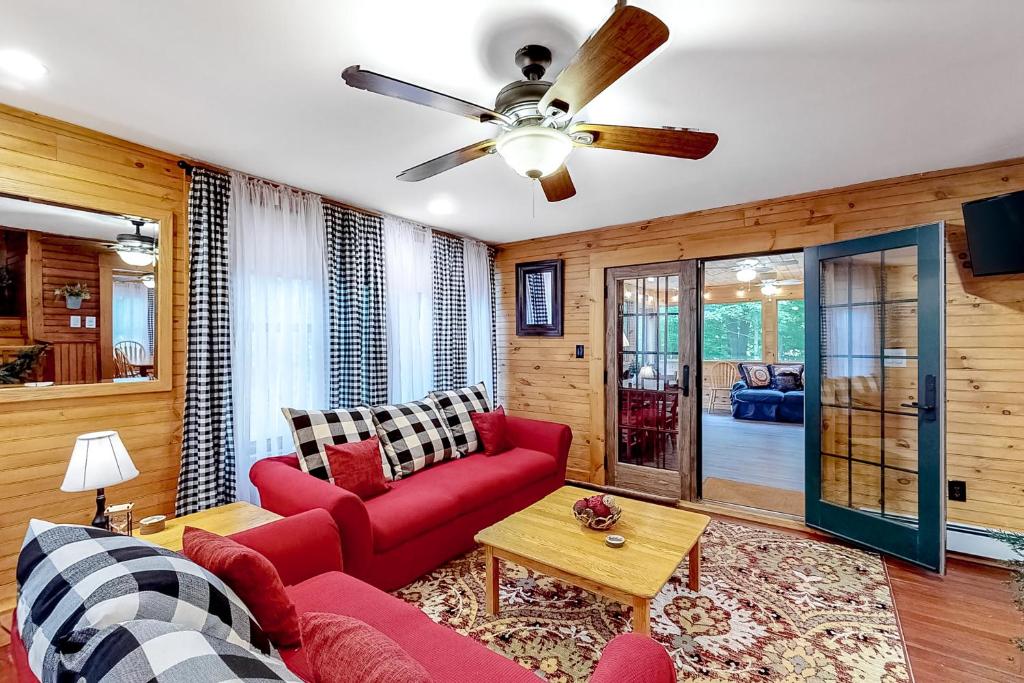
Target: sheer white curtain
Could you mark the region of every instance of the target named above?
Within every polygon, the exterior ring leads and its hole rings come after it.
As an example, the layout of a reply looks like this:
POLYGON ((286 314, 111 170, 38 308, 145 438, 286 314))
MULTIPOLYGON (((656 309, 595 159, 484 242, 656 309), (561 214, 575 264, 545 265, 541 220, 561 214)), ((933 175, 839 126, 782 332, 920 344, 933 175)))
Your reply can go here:
POLYGON ((114 344, 125 341, 132 341, 140 343, 151 354, 148 320, 149 309, 148 288, 140 282, 136 281, 114 280, 112 284, 112 335, 114 344))
POLYGON ((288 453, 294 449, 291 432, 281 413, 282 406, 301 408, 327 408, 327 348, 323 212, 320 197, 282 188, 233 172, 229 215, 233 382, 238 499, 255 501, 256 494, 247 477, 252 464, 263 457, 288 453))
POLYGON ((384 217, 384 230, 387 294, 388 382, 388 399, 393 403, 422 399, 433 387, 432 320, 432 252, 431 233, 429 229, 392 217, 384 217))
POLYGON ((474 240, 464 239, 464 271, 466 298, 468 379, 471 384, 481 381, 485 381, 491 400, 491 406, 495 405, 494 387, 492 387, 493 365, 491 342, 492 323, 491 318, 491 302, 489 262, 487 245, 474 240))

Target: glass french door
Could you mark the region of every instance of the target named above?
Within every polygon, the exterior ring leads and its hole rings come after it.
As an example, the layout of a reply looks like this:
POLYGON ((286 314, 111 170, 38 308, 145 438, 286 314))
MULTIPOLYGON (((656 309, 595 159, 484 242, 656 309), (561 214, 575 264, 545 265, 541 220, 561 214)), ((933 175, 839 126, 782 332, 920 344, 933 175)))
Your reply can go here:
POLYGON ((697 269, 695 260, 662 264, 613 268, 606 271, 606 417, 607 481, 618 487, 669 498, 690 500, 695 498, 694 445, 699 389, 695 386, 696 302, 697 269))
POLYGON ((806 524, 941 572, 944 560, 943 343, 943 230, 939 224, 806 249, 805 254, 806 358, 805 381, 806 427, 806 524))

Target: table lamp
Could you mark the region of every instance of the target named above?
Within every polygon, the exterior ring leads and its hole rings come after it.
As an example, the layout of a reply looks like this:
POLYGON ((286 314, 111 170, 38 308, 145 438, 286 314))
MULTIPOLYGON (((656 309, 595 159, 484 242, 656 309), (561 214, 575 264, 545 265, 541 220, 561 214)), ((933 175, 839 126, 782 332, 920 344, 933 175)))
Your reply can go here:
POLYGON ((109 526, 105 510, 105 497, 104 488, 116 484, 135 478, 139 473, 116 431, 103 431, 78 435, 61 489, 66 492, 80 492, 96 489, 96 515, 92 522, 92 526, 105 529, 109 526))

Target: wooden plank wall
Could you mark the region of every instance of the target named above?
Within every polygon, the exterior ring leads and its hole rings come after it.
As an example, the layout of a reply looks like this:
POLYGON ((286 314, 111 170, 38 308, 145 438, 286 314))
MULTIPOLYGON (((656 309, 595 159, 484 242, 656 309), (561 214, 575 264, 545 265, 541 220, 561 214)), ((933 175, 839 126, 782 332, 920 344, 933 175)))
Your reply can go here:
POLYGON ((0 192, 23 196, 44 192, 69 205, 104 203, 109 210, 131 213, 145 210, 174 211, 173 360, 173 389, 169 392, 4 404, 0 412, 0 572, 0 615, 10 611, 15 601, 14 566, 27 521, 34 516, 60 522, 88 522, 94 513, 94 495, 64 493, 58 490, 76 435, 100 429, 118 429, 141 474, 136 480, 108 489, 109 502, 136 501, 135 517, 172 512, 178 471, 184 376, 187 277, 183 171, 176 166, 177 157, 0 104, 0 192))
MULTIPOLYGON (((969 167, 940 171, 569 234, 501 245, 497 260, 500 293, 498 305, 499 400, 516 414, 565 422, 573 428, 574 438, 569 465, 569 477, 595 481, 602 480, 603 437, 593 429, 592 417, 604 388, 591 379, 590 358, 600 351, 590 348, 591 309, 604 303, 591 300, 591 261, 602 266, 650 252, 649 261, 696 257, 709 258, 796 248, 879 233, 940 220, 946 221, 947 335, 947 477, 967 481, 968 501, 949 503, 949 520, 989 527, 1024 529, 1024 381, 1024 275, 974 278, 967 265, 961 202, 1024 188, 1024 158, 969 167), (551 258, 565 259, 565 335, 561 338, 516 338, 514 331, 514 263, 551 258), (586 359, 574 359, 575 344, 588 344, 586 359)), ((571 201, 587 201, 582 195, 571 201)))

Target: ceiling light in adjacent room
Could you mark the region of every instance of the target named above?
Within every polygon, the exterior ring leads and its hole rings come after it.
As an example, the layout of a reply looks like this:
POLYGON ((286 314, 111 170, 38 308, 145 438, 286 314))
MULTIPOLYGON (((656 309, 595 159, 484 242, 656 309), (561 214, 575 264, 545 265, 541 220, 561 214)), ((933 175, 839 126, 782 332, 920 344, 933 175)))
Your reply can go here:
POLYGON ((763 295, 770 297, 776 295, 779 291, 778 287, 771 283, 767 283, 762 286, 760 290, 763 295))
POLYGON ((706 301, 707 300, 711 299, 711 292, 706 291, 703 293, 703 297, 706 301))
POLYGON ((155 289, 155 276, 152 274, 146 274, 141 279, 142 284, 149 289, 155 289))
POLYGON ((533 179, 539 179, 557 171, 562 165, 573 148, 572 140, 564 132, 550 128, 535 125, 512 129, 498 138, 496 145, 497 151, 513 170, 523 176, 533 179))
POLYGON ((129 265, 139 267, 149 266, 155 264, 157 252, 156 238, 141 234, 141 227, 147 223, 140 219, 128 219, 135 228, 135 233, 122 233, 117 235, 117 243, 111 248, 118 253, 123 262, 129 265))
POLYGON ((450 215, 455 213, 457 209, 455 202, 449 195, 438 195, 430 200, 427 205, 427 210, 431 213, 437 215, 450 215))
POLYGON ((744 289, 740 289, 736 291, 736 296, 740 298, 745 298, 747 294, 745 290, 744 289))
POLYGON ((0 50, 0 70, 16 78, 23 80, 37 80, 43 78, 48 72, 47 67, 39 60, 33 56, 20 50, 12 49, 0 50))
POLYGON ((752 268, 747 267, 737 271, 736 276, 739 281, 744 282, 750 282, 757 276, 757 272, 752 268))

